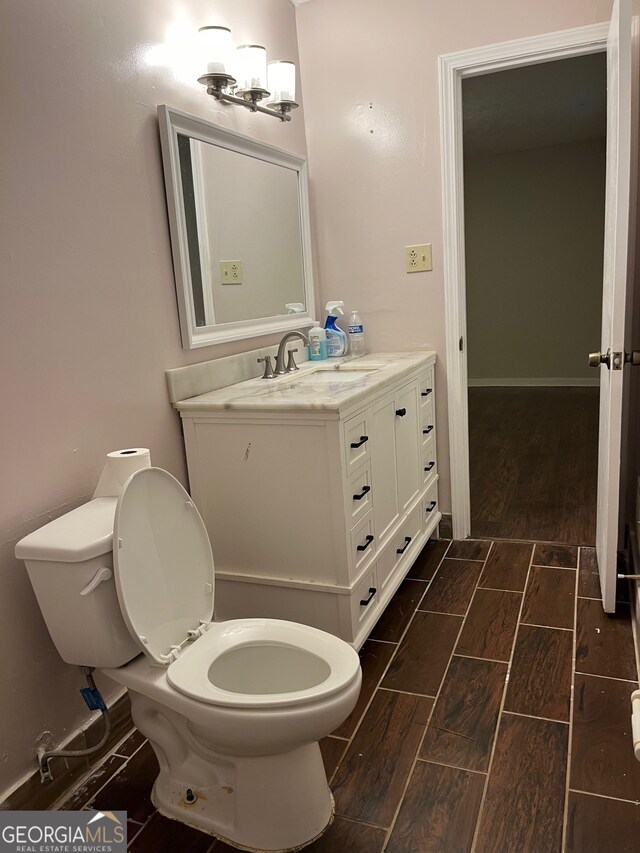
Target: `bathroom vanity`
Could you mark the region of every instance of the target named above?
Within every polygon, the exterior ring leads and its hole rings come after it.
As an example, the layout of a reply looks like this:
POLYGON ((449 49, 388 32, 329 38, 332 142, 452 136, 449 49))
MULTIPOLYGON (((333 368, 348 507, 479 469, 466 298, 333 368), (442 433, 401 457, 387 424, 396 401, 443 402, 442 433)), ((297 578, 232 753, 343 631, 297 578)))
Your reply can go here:
POLYGON ((191 491, 208 529, 216 562, 216 620, 252 616, 274 617, 305 623, 333 633, 359 649, 440 520, 435 419, 434 352, 414 352, 305 363, 298 372, 271 380, 253 379, 176 402, 183 423, 191 491))

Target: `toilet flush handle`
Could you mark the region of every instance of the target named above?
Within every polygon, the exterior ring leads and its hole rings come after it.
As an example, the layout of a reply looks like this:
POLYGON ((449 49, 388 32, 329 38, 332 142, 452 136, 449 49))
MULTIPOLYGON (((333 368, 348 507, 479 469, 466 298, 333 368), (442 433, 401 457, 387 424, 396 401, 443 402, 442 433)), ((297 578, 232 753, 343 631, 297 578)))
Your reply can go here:
POLYGON ((112 576, 112 571, 107 567, 100 567, 92 579, 80 593, 81 596, 85 596, 94 591, 99 584, 110 579, 112 576))

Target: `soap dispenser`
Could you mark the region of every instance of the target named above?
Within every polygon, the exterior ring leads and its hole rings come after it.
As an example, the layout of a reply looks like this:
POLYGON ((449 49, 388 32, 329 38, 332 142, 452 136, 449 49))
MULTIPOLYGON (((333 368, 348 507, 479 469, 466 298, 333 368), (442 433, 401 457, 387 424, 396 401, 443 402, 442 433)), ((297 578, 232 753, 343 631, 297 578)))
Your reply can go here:
POLYGON ((327 338, 325 329, 321 327, 319 322, 315 321, 308 333, 309 345, 309 360, 323 360, 327 358, 327 338))

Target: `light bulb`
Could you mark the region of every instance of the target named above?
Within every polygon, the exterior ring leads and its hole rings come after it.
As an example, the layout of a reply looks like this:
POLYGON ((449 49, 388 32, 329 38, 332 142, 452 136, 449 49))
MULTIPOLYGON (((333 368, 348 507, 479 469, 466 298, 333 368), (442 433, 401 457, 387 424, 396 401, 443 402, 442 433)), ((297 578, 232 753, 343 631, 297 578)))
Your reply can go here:
POLYGON ((294 63, 289 61, 277 60, 268 63, 268 90, 271 92, 269 100, 273 102, 295 102, 295 76, 296 72, 294 63))
POLYGON ((231 32, 228 28, 220 26, 206 26, 199 29, 202 61, 206 66, 208 72, 232 75, 231 62, 233 51, 233 46, 231 32))
POLYGON ((267 89, 267 70, 266 51, 265 47, 257 45, 241 45, 236 49, 235 70, 234 76, 237 81, 238 90, 255 89, 267 89))

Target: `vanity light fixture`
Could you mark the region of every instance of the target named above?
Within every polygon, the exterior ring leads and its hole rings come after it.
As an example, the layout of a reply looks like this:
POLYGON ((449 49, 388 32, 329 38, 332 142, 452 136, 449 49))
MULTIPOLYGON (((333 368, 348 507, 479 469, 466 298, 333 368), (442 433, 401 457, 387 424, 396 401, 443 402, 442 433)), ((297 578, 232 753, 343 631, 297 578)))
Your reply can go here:
POLYGON ((283 121, 291 121, 290 112, 299 106, 295 101, 295 64, 285 60, 272 61, 267 64, 266 49, 259 45, 241 45, 237 47, 234 56, 231 32, 228 28, 220 26, 206 26, 199 29, 203 63, 206 64, 207 73, 198 78, 198 82, 206 86, 207 93, 222 102, 242 106, 252 111, 271 115, 283 121), (259 102, 264 100, 268 106, 262 106, 259 102))

